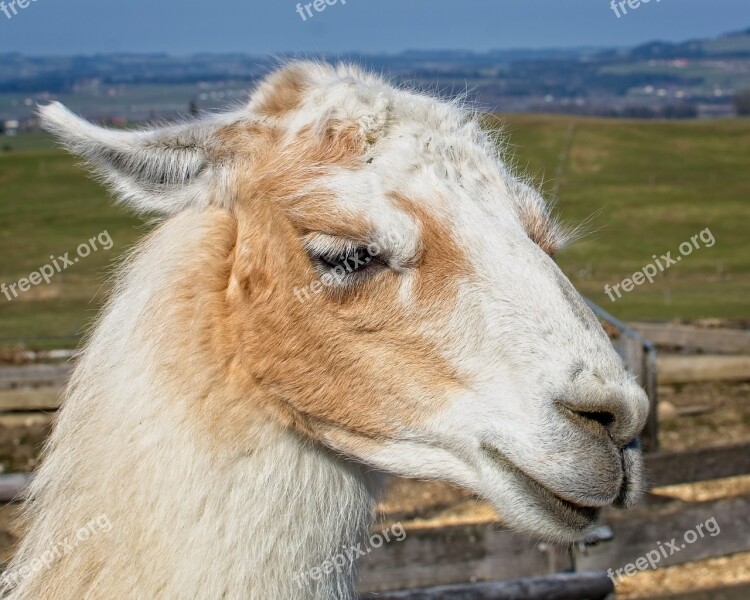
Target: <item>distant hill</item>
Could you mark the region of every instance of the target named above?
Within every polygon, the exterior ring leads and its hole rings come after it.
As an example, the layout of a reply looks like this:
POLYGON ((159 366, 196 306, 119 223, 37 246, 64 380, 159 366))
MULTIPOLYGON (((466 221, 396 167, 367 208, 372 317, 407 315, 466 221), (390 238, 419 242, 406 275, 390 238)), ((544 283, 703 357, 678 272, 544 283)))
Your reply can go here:
POLYGON ((750 58, 750 28, 746 30, 727 34, 716 38, 705 40, 693 40, 681 43, 654 42, 642 45, 626 52, 627 57, 634 60, 649 59, 705 58, 722 58, 727 59, 750 58))
MULTIPOLYGON (((478 53, 467 51, 409 51, 394 55, 367 55, 355 54, 315 57, 355 62, 403 81, 447 95, 469 92, 470 97, 487 110, 513 112, 552 112, 606 116, 682 118, 698 116, 726 116, 734 114, 732 98, 738 90, 750 90, 750 28, 710 39, 674 43, 657 41, 631 48, 512 49, 478 53)), ((188 105, 203 110, 213 110, 245 99, 256 82, 277 63, 277 59, 241 54, 201 54, 190 56, 173 56, 166 54, 107 54, 65 57, 53 56, 33 57, 15 53, 0 55, 0 119, 30 119, 36 103, 58 98, 91 117, 128 122, 164 117, 187 111, 188 105)))

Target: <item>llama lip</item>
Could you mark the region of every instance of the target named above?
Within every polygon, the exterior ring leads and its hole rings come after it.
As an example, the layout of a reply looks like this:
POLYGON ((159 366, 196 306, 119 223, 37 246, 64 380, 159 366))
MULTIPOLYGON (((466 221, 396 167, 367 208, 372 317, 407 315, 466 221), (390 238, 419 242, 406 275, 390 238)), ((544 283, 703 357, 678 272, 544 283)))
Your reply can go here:
POLYGON ((581 505, 560 496, 521 469, 497 448, 483 443, 482 448, 493 461, 516 478, 518 485, 524 487, 531 497, 535 498, 539 509, 551 515, 554 520, 563 522, 565 526, 572 527, 581 530, 586 530, 597 520, 600 511, 599 507, 581 505))
POLYGON ((621 452, 621 458, 623 470, 623 483, 614 505, 619 508, 627 508, 636 504, 640 497, 644 486, 643 459, 638 438, 634 438, 621 452))

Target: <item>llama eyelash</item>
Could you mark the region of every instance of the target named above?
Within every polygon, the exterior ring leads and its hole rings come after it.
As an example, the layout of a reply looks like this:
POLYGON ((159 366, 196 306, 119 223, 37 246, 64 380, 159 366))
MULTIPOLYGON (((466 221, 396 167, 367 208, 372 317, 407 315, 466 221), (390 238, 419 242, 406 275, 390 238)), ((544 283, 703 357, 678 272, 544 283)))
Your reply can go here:
POLYGON ((304 246, 316 269, 322 277, 327 275, 333 277, 334 282, 343 285, 354 283, 367 275, 371 275, 388 265, 379 255, 380 251, 379 246, 372 244, 367 245, 350 240, 319 234, 317 234, 306 239, 304 246))
POLYGON ((320 257, 333 260, 339 256, 351 254, 364 245, 349 239, 335 237, 323 234, 315 234, 304 239, 304 248, 311 257, 320 257))

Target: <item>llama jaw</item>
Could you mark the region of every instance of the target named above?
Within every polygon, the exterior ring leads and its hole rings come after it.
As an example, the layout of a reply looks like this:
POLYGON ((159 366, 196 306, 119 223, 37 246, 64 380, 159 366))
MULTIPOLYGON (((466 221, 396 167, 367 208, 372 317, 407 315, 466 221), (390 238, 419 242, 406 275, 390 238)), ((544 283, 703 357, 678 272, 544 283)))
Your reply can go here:
MULTIPOLYGON (((610 505, 621 507, 632 505, 640 494, 640 463, 631 456, 625 457, 623 452, 623 477, 615 500, 590 501, 572 500, 542 483, 516 464, 495 446, 483 442, 481 449, 490 460, 494 468, 498 468, 511 479, 511 487, 522 493, 536 517, 532 528, 521 522, 521 529, 533 529, 535 534, 541 533, 546 537, 552 536, 563 541, 572 541, 586 537, 598 519, 602 507, 610 505)), ((503 506, 499 506, 499 511, 503 512, 503 506)), ((631 446, 637 449, 637 445, 631 446)))

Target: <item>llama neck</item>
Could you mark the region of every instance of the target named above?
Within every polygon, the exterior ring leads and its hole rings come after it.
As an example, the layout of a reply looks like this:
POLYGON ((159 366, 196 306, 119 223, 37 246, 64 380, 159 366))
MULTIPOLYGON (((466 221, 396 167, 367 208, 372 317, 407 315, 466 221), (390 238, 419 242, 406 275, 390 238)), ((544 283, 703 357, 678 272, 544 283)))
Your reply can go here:
MULTIPOLYGON (((292 433, 270 428, 258 432, 255 451, 215 456, 188 438, 187 432, 176 428, 165 433, 161 425, 147 424, 142 411, 140 424, 124 411, 117 414, 120 425, 107 431, 108 445, 95 448, 97 440, 82 439, 83 456, 55 447, 35 481, 31 528, 12 571, 43 555, 53 541, 71 537, 85 524, 105 518, 109 531, 101 530, 46 569, 20 582, 17 598, 41 599, 65 597, 111 598, 150 597, 177 598, 348 599, 354 597, 354 566, 345 550, 359 542, 370 520, 372 489, 359 467, 343 463, 325 450, 305 442, 292 433), (86 581, 80 576, 83 566, 94 567, 94 578, 86 581), (326 575, 322 568, 327 561, 340 566, 326 575)), ((61 417, 61 434, 77 433, 85 438, 92 423, 80 424, 81 413, 71 410, 61 417)))
MULTIPOLYGON (((185 263, 184 256, 196 252, 185 240, 200 239, 202 220, 187 214, 156 234, 134 258, 77 368, 43 464, 34 481, 26 511, 29 529, 10 568, 11 576, 46 553, 54 542, 69 539, 90 522, 108 523, 51 561, 51 565, 24 577, 9 578, 12 600, 50 600, 61 597, 112 598, 225 598, 325 600, 353 598, 354 565, 346 552, 368 529, 375 485, 362 467, 345 461, 259 410, 237 428, 230 405, 218 405, 224 419, 208 425, 200 420, 209 413, 197 410, 222 383, 221 373, 201 372, 177 382, 169 366, 181 357, 169 350, 181 344, 172 340, 176 332, 143 325, 144 318, 185 263), (321 568, 336 557, 337 568, 326 574, 321 568), (165 264, 163 256, 174 256, 173 264, 165 264), (228 445, 240 431, 242 440, 228 445)), ((183 371, 195 373, 201 364, 183 365, 183 371)), ((227 398, 262 404, 262 399, 227 398)))

